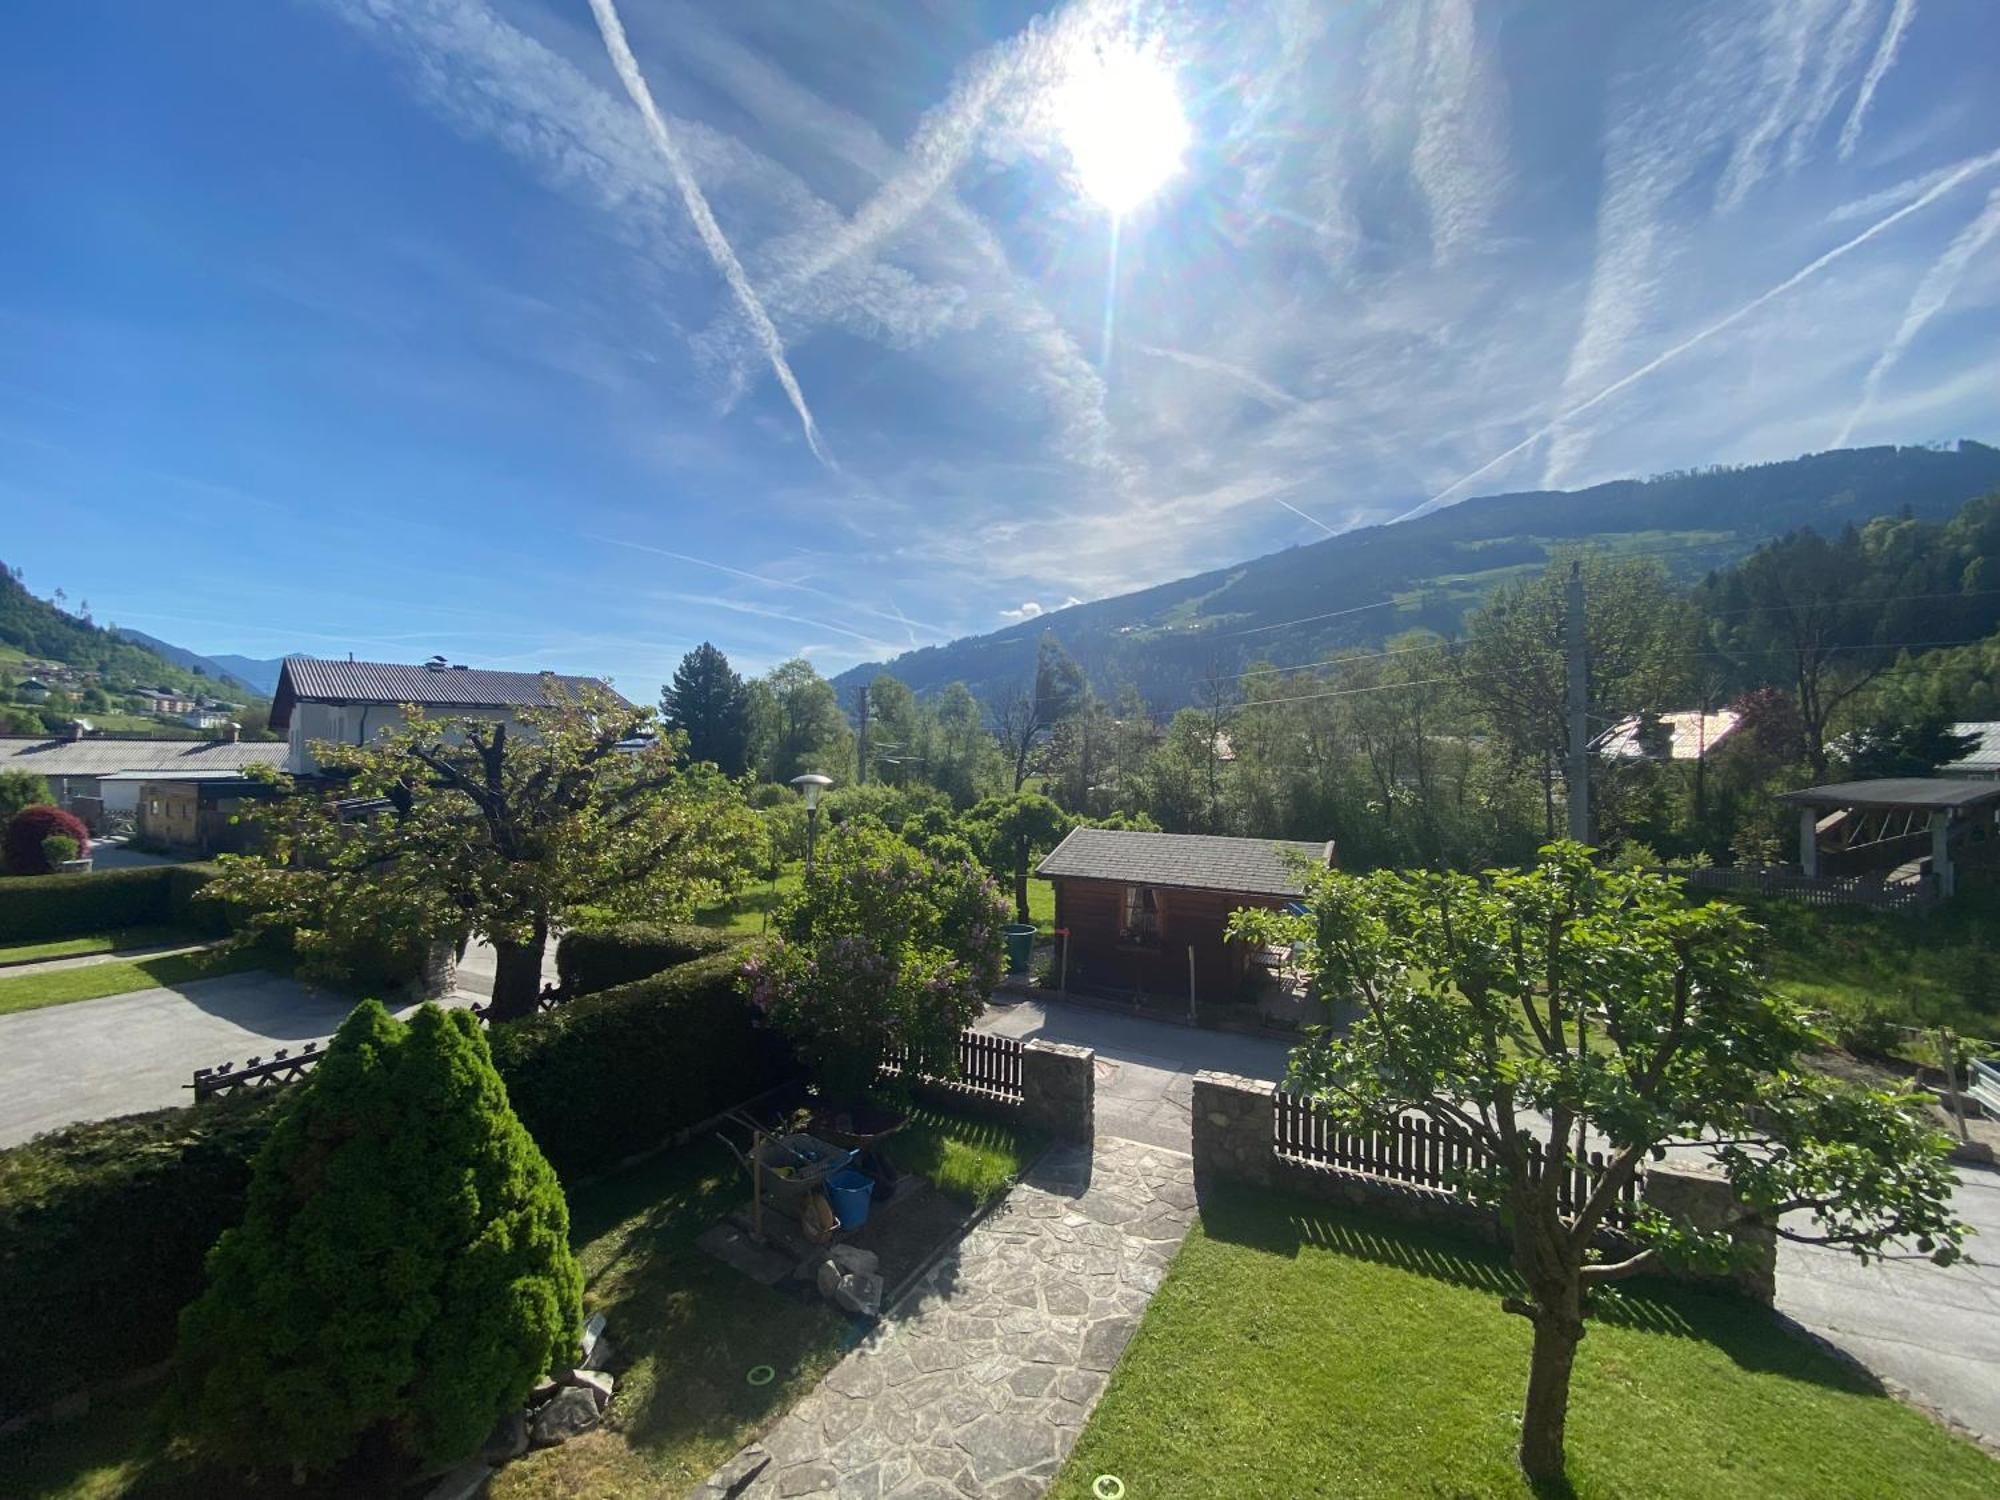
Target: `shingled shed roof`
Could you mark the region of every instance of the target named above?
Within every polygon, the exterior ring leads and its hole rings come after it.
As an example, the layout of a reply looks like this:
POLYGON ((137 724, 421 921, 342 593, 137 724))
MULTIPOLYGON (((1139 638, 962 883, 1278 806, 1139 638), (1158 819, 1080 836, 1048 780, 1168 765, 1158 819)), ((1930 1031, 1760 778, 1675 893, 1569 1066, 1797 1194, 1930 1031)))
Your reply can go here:
POLYGON ((1322 844, 1197 835, 1076 828, 1040 863, 1036 873, 1045 878, 1075 878, 1156 887, 1209 890, 1236 893, 1297 897, 1305 890, 1302 875, 1294 866, 1298 859, 1323 868, 1332 862, 1334 847, 1330 841, 1322 844))
POLYGON ((296 656, 285 660, 274 695, 270 724, 275 730, 288 727, 292 709, 297 702, 398 705, 412 704, 428 708, 459 709, 551 706, 547 685, 552 682, 563 693, 574 695, 588 687, 608 688, 601 680, 582 676, 476 669, 435 664, 400 664, 321 660, 296 656))

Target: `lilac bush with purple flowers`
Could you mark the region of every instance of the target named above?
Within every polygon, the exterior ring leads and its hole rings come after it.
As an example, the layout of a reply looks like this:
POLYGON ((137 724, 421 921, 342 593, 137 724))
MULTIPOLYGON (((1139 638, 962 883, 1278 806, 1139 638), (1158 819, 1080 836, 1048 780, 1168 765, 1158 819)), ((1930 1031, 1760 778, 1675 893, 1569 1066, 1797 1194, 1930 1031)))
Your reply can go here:
POLYGON ((954 1057, 956 1033, 975 1019, 1000 976, 1005 905, 995 882, 968 862, 937 861, 877 827, 856 823, 840 828, 824 841, 812 878, 777 916, 774 939, 743 966, 745 993, 790 1039, 829 1103, 858 1104, 875 1091, 880 1060, 892 1045, 945 1062, 954 1057))

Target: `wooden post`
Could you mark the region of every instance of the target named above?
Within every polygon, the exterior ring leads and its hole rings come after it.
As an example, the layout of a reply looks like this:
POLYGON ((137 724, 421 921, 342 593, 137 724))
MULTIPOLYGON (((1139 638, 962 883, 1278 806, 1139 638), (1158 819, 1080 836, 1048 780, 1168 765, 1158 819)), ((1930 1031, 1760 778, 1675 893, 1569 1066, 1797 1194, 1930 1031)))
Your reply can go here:
POLYGON ((1940 1060, 1945 1076, 1945 1089, 1961 1142, 1970 1139, 1963 1102, 1958 1085, 1957 1064, 1954 1033, 1948 1028, 1940 1027, 1936 1035, 1940 1060))
POLYGON ((1800 811, 1799 858, 1802 874, 1809 879, 1816 879, 1818 875, 1818 852, 1816 827, 1819 815, 1818 809, 1811 807, 1802 807, 1800 811))
POLYGON ((1193 945, 1187 948, 1188 964, 1189 1002, 1189 1018, 1191 1023, 1197 1023, 1195 952, 1193 945))
POLYGON ((1060 929, 1062 943, 1060 976, 1059 987, 1062 994, 1067 995, 1067 971, 1070 940, 1070 931, 1066 926, 1060 929))
POLYGON ((760 1245, 763 1241, 761 1179, 762 1171, 761 1148, 764 1138, 763 1131, 753 1132, 752 1164, 753 1187, 752 1235, 760 1245))

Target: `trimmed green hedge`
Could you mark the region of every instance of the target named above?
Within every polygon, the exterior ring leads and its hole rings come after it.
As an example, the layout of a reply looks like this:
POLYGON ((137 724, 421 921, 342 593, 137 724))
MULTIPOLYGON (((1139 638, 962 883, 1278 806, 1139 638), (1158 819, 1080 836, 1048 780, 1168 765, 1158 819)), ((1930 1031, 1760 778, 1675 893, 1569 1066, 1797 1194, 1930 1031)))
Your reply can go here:
MULTIPOLYGON (((177 1314, 202 1288, 204 1255, 222 1230, 240 1219, 253 1158, 292 1087, 70 1128, 0 1153, 0 1418, 158 1362, 173 1353, 177 1314)), ((794 1075, 789 1054, 774 1034, 752 1028, 752 1012, 737 990, 738 955, 720 953, 490 1031, 489 1042, 514 1110, 560 1175, 574 1179, 661 1144, 675 1133, 794 1075)))
POLYGON ((492 1051, 514 1107, 560 1175, 569 1178, 598 1170, 657 1145, 675 1132, 782 1081, 793 1073, 789 1053, 774 1033, 753 1028, 751 1011, 738 989, 741 955, 723 951, 493 1030, 492 1051))
POLYGON ((79 874, 0 878, 0 942, 35 942, 108 931, 132 926, 174 924, 217 935, 229 930, 226 915, 218 902, 202 898, 203 889, 216 873, 211 864, 177 864, 79 874))
POLYGON ((740 939, 720 929, 684 924, 629 922, 610 926, 575 930, 564 934, 557 945, 557 968, 563 992, 572 996, 591 994, 657 974, 667 969, 725 950, 740 939))
POLYGON ((179 1311, 202 1290, 204 1256, 221 1232, 241 1218, 252 1159, 267 1135, 281 1091, 270 1091, 65 1129, 0 1154, 0 1418, 48 1402, 98 1381, 126 1375, 172 1354, 179 1311))

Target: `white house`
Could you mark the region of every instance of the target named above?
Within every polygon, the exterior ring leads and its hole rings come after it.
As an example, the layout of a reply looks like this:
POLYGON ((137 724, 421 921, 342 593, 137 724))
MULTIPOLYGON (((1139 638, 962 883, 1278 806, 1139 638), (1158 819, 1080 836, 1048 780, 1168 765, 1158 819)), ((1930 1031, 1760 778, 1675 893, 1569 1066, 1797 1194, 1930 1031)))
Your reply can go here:
POLYGON ((495 671, 452 665, 439 658, 417 665, 321 660, 294 656, 284 662, 273 698, 270 727, 289 736, 285 768, 299 774, 318 768, 310 748, 313 743, 364 744, 406 722, 400 706, 415 705, 433 716, 514 722, 520 709, 551 706, 551 690, 560 696, 606 685, 597 679, 548 673, 495 671))

